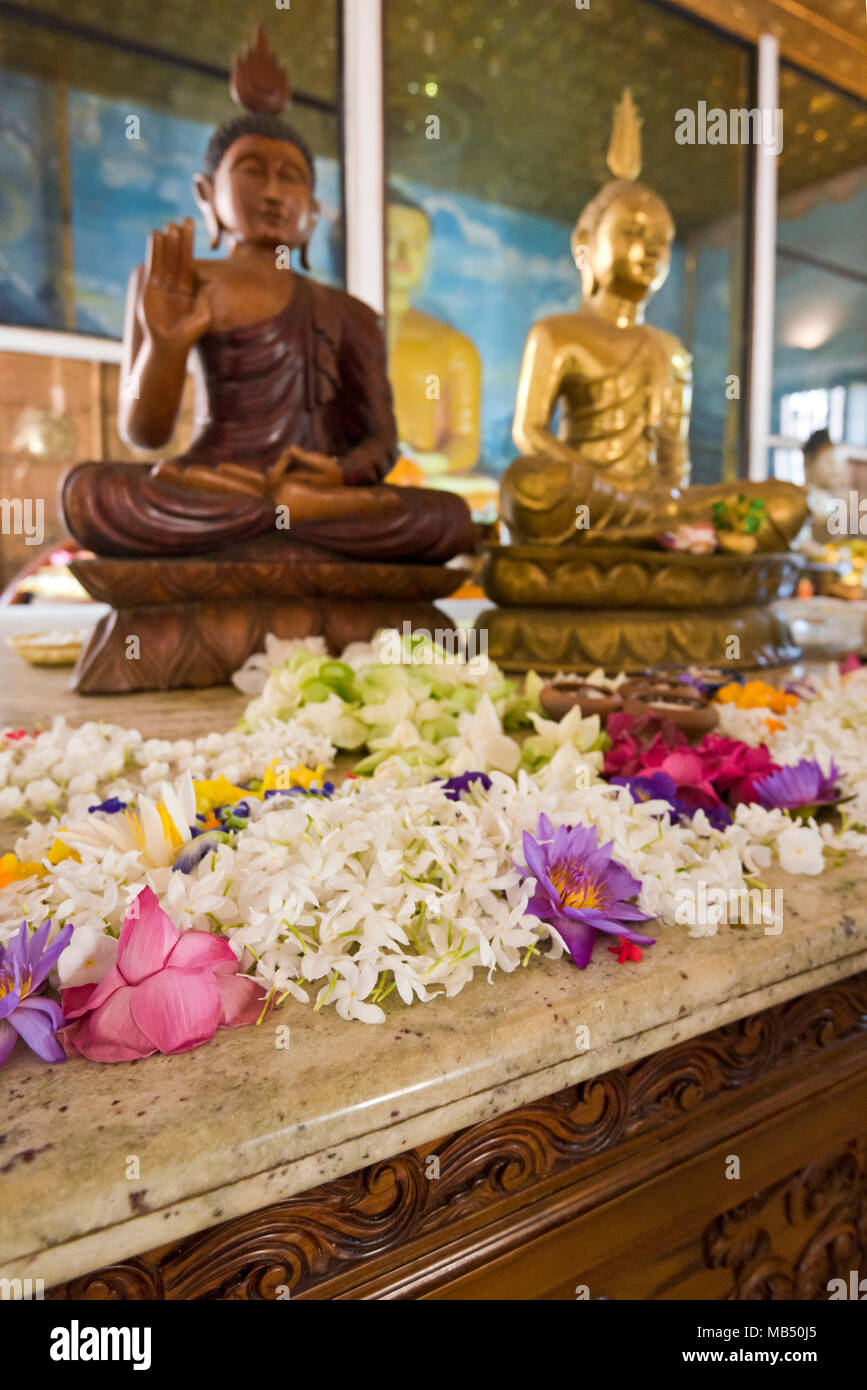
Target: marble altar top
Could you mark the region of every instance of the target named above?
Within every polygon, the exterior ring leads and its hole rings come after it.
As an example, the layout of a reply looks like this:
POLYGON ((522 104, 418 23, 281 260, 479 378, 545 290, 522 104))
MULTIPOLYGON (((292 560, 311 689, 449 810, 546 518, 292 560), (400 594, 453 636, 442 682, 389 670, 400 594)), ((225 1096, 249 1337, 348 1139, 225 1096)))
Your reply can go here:
MULTIPOLYGON (((352 1024, 289 999, 261 1026, 223 1033, 193 1053, 112 1066, 76 1060, 50 1067, 18 1047, 0 1075, 0 1277, 42 1278, 46 1287, 262 1207, 722 1025, 867 968, 867 862, 853 859, 817 878, 768 875, 768 882, 785 890, 782 934, 765 936, 760 927, 722 927, 716 937, 691 939, 685 926, 663 928, 640 964, 619 965, 600 943, 587 971, 541 959, 489 983, 483 970, 458 997, 405 1007, 394 992, 385 1003, 385 1025, 352 1024), (576 1045, 578 1027, 589 1028, 589 1049, 576 1045), (280 1027, 289 1027, 289 1047, 277 1048, 280 1027), (139 1177, 127 1179, 130 1156, 137 1156, 139 1177)), ((98 716, 174 737, 232 725, 244 701, 229 690, 95 699, 64 695, 64 673, 24 671, 5 654, 0 659, 3 722, 11 697, 22 723, 58 711, 77 721, 98 716)))

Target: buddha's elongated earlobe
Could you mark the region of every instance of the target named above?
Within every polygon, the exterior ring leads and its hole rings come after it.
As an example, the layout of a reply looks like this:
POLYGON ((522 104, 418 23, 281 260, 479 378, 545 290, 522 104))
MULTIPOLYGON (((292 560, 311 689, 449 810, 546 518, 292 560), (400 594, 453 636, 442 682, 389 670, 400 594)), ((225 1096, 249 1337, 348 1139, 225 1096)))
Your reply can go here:
POLYGON ((213 181, 204 174, 198 174, 194 177, 192 185, 194 197, 205 222, 209 238, 210 249, 215 250, 219 247, 222 236, 223 228, 213 205, 213 181))

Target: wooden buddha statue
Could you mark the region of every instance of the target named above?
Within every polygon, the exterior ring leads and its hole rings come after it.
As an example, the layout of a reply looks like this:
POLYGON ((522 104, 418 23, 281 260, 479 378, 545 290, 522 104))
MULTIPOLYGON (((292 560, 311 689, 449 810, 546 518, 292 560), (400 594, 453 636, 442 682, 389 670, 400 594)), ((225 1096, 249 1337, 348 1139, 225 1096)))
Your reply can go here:
POLYGON ((784 551, 797 534, 806 514, 805 490, 784 482, 732 482, 689 487, 688 434, 692 387, 691 356, 675 337, 644 322, 645 305, 667 278, 675 226, 663 200, 636 180, 641 166, 640 125, 628 90, 617 110, 608 161, 616 180, 605 185, 580 215, 572 239, 572 252, 583 277, 584 299, 579 311, 547 318, 533 326, 526 345, 514 419, 514 438, 523 455, 503 475, 500 511, 517 543, 648 545, 680 523, 712 522, 714 504, 743 497, 762 500, 755 550, 784 551), (580 507, 587 508, 588 525, 575 525, 580 507))
POLYGON ((383 484, 398 455, 398 444, 381 327, 373 310, 343 291, 318 284, 289 268, 289 252, 300 248, 303 266, 318 214, 312 157, 303 139, 278 115, 289 102, 288 78, 267 47, 262 29, 233 63, 232 95, 248 112, 216 130, 193 188, 215 249, 225 237, 229 254, 223 259, 194 260, 192 220, 151 235, 146 264, 132 274, 128 295, 120 401, 120 431, 129 444, 150 449, 162 448, 174 430, 191 352, 197 379, 196 435, 186 454, 155 464, 85 463, 63 480, 62 503, 69 529, 82 545, 102 556, 142 557, 249 554, 264 543, 270 554, 284 545, 357 559, 439 563, 473 547, 477 535, 464 501, 448 493, 383 484))

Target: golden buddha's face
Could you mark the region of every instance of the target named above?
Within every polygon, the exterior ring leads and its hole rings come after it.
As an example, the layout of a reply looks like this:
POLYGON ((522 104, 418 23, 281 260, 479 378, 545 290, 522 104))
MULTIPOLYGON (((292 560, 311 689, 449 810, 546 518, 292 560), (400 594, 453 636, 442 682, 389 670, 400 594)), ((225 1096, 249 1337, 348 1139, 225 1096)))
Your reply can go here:
POLYGON ((405 292, 414 289, 421 281, 427 264, 431 235, 430 224, 425 214, 414 208, 393 204, 388 206, 387 247, 389 282, 391 289, 405 292))
POLYGON ((246 134, 233 143, 222 158, 213 180, 200 175, 194 183, 197 199, 209 222, 216 221, 232 243, 242 242, 270 248, 282 245, 294 248, 308 243, 320 209, 313 193, 309 168, 301 151, 287 141, 246 134))
POLYGON ((640 302, 654 294, 666 280, 670 267, 671 246, 674 236, 674 224, 664 202, 649 190, 636 186, 613 200, 597 219, 586 249, 596 287, 624 299, 640 302))

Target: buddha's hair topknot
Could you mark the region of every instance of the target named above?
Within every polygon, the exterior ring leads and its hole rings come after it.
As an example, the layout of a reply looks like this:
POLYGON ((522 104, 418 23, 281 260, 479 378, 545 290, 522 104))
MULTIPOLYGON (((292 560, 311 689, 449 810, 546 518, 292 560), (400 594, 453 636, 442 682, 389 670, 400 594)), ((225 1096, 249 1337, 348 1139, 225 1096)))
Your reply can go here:
POLYGON ((205 154, 203 172, 212 179, 230 146, 245 136, 258 136, 287 143, 299 150, 309 168, 311 187, 316 183, 313 156, 304 138, 291 126, 280 118, 280 113, 292 103, 291 90, 287 71, 280 64, 268 44, 264 29, 259 25, 249 43, 242 44, 232 60, 230 90, 233 101, 248 113, 226 121, 212 135, 205 154))

